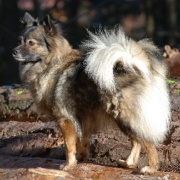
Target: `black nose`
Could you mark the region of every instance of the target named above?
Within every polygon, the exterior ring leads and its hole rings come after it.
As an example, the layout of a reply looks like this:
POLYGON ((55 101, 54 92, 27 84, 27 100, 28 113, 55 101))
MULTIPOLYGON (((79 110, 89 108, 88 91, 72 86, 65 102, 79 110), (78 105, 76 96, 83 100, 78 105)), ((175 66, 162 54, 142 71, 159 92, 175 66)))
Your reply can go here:
POLYGON ((14 55, 16 55, 20 52, 16 49, 14 49, 12 53, 14 55))

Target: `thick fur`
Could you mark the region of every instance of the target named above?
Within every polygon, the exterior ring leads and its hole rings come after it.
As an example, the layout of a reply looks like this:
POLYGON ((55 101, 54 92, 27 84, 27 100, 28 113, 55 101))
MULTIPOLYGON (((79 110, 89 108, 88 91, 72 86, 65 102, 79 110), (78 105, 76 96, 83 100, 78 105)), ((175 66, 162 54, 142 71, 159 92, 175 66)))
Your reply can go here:
POLYGON ((95 35, 90 32, 90 39, 81 46, 87 50, 87 55, 77 50, 72 49, 68 42, 63 38, 61 29, 47 16, 41 21, 36 20, 26 13, 24 19, 25 28, 20 37, 20 45, 13 50, 13 55, 16 60, 20 61, 20 76, 23 82, 27 84, 36 103, 40 110, 56 120, 63 134, 66 148, 67 162, 64 168, 66 170, 76 165, 76 143, 78 147, 79 158, 83 159, 88 156, 88 140, 91 134, 100 129, 115 123, 123 132, 131 138, 132 146, 132 151, 126 161, 122 160, 117 160, 121 166, 132 167, 136 166, 142 145, 148 154, 149 164, 140 170, 144 173, 154 173, 158 168, 158 156, 154 144, 162 142, 168 130, 170 114, 170 109, 169 98, 165 80, 166 76, 166 69, 164 63, 161 59, 158 49, 152 43, 147 40, 136 42, 126 37, 122 31, 118 29, 111 31, 101 31, 95 35))
MULTIPOLYGON (((116 117, 117 121, 126 121, 128 117, 128 124, 130 127, 137 135, 146 140, 155 143, 163 142, 169 126, 170 110, 169 96, 167 91, 166 82, 166 68, 158 50, 149 40, 142 40, 137 43, 131 39, 127 38, 119 28, 114 30, 110 31, 105 30, 104 32, 100 31, 97 35, 90 33, 90 40, 85 42, 84 46, 88 51, 88 57, 85 59, 86 65, 85 71, 94 81, 100 89, 107 91, 107 93, 111 94, 110 99, 106 106, 108 110, 110 105, 116 106, 116 117), (135 80, 129 85, 123 87, 123 78, 121 81, 119 77, 114 77, 114 67, 119 61, 127 72, 128 71, 134 75, 135 80), (113 97, 117 97, 117 104, 112 104, 111 102, 113 97), (120 113, 123 109, 128 112, 125 114, 120 113), (122 97, 118 101, 118 96, 122 97), (126 101, 122 101, 123 98, 126 101), (133 117, 130 117, 131 113, 133 117)), ((127 82, 132 80, 128 78, 128 74, 123 76, 125 77, 127 82)))

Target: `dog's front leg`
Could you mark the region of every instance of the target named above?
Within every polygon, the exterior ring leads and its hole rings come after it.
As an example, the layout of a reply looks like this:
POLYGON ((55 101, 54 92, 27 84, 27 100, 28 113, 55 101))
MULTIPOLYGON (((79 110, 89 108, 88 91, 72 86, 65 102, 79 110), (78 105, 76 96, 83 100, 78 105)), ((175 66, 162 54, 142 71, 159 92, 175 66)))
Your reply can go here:
POLYGON ((68 170, 76 166, 77 165, 76 154, 76 148, 77 134, 74 126, 70 120, 66 119, 60 119, 57 121, 63 136, 64 140, 64 142, 66 150, 66 162, 65 166, 61 167, 59 167, 63 169, 64 170, 68 170))

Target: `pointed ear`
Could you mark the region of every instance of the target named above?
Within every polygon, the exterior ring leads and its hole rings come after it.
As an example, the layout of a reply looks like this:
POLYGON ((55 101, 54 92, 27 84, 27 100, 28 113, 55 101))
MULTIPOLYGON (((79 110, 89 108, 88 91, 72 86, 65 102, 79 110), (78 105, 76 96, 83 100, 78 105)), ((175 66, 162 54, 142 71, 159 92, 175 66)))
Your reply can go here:
POLYGON ((38 21, 33 18, 27 11, 24 16, 20 21, 25 27, 37 25, 38 23, 38 21))
POLYGON ((53 24, 51 19, 49 15, 47 15, 41 20, 40 24, 44 27, 44 30, 46 34, 49 34, 53 32, 53 24))

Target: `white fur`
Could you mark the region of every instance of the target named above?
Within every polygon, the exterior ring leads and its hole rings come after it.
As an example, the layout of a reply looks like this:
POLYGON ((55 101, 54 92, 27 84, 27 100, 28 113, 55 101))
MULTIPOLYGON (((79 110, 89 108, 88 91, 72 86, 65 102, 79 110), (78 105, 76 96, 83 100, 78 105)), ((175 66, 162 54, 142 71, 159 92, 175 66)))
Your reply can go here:
POLYGON ((132 125, 135 131, 139 133, 139 134, 142 138, 152 142, 157 143, 162 142, 165 138, 165 136, 169 128, 170 120, 170 104, 169 97, 167 91, 166 85, 164 81, 164 80, 159 77, 154 77, 154 79, 145 89, 144 93, 139 97, 139 101, 138 103, 140 107, 139 117, 138 122, 133 121, 135 122, 132 125))
POLYGON ((133 43, 136 43, 132 40, 127 38, 124 34, 119 28, 118 30, 110 31, 99 32, 98 35, 95 35, 90 32, 89 33, 91 39, 90 41, 86 41, 83 46, 84 47, 89 50, 88 56, 85 61, 86 65, 86 69, 85 70, 89 75, 100 87, 100 88, 105 89, 111 92, 115 91, 115 85, 113 72, 113 68, 116 62, 120 61, 123 63, 124 67, 126 67, 134 71, 133 66, 134 65, 138 68, 144 77, 148 79, 150 74, 146 64, 138 58, 138 56, 142 51, 142 50, 141 46, 137 46, 135 50, 131 47, 133 43))
POLYGON ((143 78, 145 78, 147 83, 143 89, 141 94, 137 98, 137 106, 139 106, 139 110, 137 119, 131 119, 130 124, 131 128, 142 138, 154 143, 162 142, 168 130, 170 121, 170 109, 169 96, 168 94, 165 80, 166 70, 162 63, 152 56, 152 59, 149 60, 147 54, 150 53, 157 52, 157 48, 152 43, 147 40, 142 40, 137 43, 132 40, 125 37, 124 33, 119 29, 118 31, 116 30, 108 32, 109 31, 100 32, 96 35, 89 32, 91 40, 85 43, 83 46, 89 50, 88 56, 85 61, 86 62, 86 66, 85 70, 88 74, 95 82, 101 89, 106 90, 112 93, 116 90, 116 85, 114 79, 113 68, 116 62, 122 61, 123 65, 136 73, 134 68, 132 67, 136 66, 141 73, 143 78), (157 73, 157 75, 152 75, 150 71, 150 61, 152 61, 153 67, 157 73))

